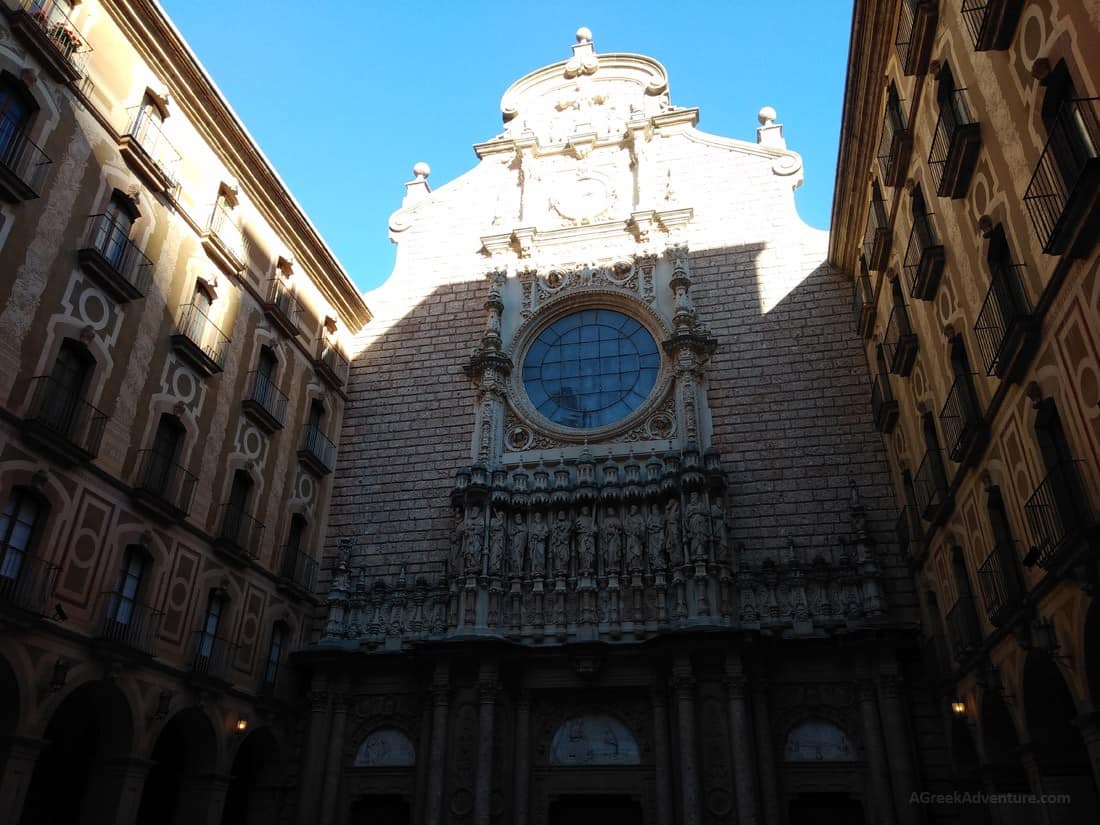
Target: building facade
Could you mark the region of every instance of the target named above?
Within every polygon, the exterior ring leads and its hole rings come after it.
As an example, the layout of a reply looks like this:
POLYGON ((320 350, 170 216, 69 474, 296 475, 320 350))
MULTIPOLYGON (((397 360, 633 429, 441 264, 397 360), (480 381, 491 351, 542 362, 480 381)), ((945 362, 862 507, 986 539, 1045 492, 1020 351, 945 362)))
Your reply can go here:
POLYGON ((898 538, 913 568, 930 659, 938 662, 941 696, 956 703, 955 717, 943 719, 957 787, 993 793, 1068 795, 1045 804, 969 806, 971 820, 1003 823, 1096 821, 1100 778, 1100 607, 1096 602, 1100 460, 1100 259, 1096 243, 1100 220, 1100 34, 1095 3, 998 1, 856 3, 829 260, 853 279, 855 325, 870 366, 875 424, 884 437, 899 509, 898 538))
POLYGON ((502 97, 503 133, 476 146, 476 167, 433 192, 421 163, 389 225, 398 249, 393 276, 367 297, 375 316, 356 338, 321 588, 327 606, 317 645, 297 657, 311 680, 299 786, 299 822, 548 823, 921 822, 932 809, 912 802, 910 792, 947 787, 938 708, 914 635, 920 613, 908 565, 898 546, 888 463, 865 397, 863 350, 848 332, 848 282, 826 262, 828 235, 803 225, 793 206, 803 167, 769 108, 761 110, 755 143, 700 132, 698 110, 672 104, 666 70, 649 56, 599 53, 583 28, 569 57, 517 80, 502 97))
POLYGON ((340 339, 370 319, 362 298, 157 4, 135 0, 8 0, 0 27, 0 586, 0 819, 13 823, 200 823, 268 821, 289 805, 296 720, 288 653, 309 641, 316 579, 348 376, 340 339))

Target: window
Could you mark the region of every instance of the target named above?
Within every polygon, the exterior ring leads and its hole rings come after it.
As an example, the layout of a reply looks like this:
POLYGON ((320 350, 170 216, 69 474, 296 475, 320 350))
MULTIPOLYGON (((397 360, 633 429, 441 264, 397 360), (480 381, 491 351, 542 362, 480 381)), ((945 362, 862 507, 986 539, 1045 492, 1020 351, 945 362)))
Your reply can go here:
POLYGON ((291 516, 290 526, 288 537, 287 547, 290 554, 295 554, 300 551, 307 524, 305 518, 298 514, 291 516))
POLYGON ((277 622, 273 627, 270 646, 266 664, 263 682, 265 686, 271 687, 275 685, 283 649, 287 641, 288 633, 286 625, 282 622, 277 622))
POLYGON ((324 408, 322 403, 318 399, 311 402, 307 425, 308 432, 313 432, 320 433, 324 414, 324 408))
POLYGON ((895 85, 891 83, 888 90, 882 133, 878 154, 883 184, 889 186, 896 186, 904 181, 912 139, 907 129, 907 120, 895 85))
POLYGON ((0 579, 16 581, 24 568, 25 559, 32 550, 45 515, 45 507, 38 497, 24 488, 14 488, 0 516, 0 579))
POLYGON ((523 381, 528 398, 537 411, 552 422, 571 428, 594 428, 612 424, 626 417, 643 404, 656 384, 660 366, 660 357, 655 340, 641 323, 618 311, 590 309, 577 312, 554 321, 542 330, 528 348, 523 360, 523 381))
POLYGON ((277 358, 271 349, 267 347, 261 347, 256 370, 253 394, 255 400, 265 407, 271 406, 275 396, 275 377, 278 364, 277 358))
POLYGON ((108 612, 109 620, 119 624, 130 624, 133 618, 147 565, 146 551, 140 546, 134 545, 127 548, 108 612))
POLYGON ((145 488, 153 492, 163 495, 169 491, 175 475, 180 448, 183 442, 185 431, 182 424, 176 416, 168 414, 161 414, 146 468, 144 483, 145 488))
POLYGON ((116 192, 110 200, 99 223, 94 245, 113 268, 122 272, 125 263, 133 224, 138 215, 132 201, 127 197, 116 192))
POLYGON ((77 430, 84 412, 84 395, 95 364, 87 348, 78 342, 67 338, 62 344, 50 374, 38 391, 42 394, 37 400, 37 419, 51 430, 67 438, 77 430))
POLYGON ((198 652, 199 657, 208 658, 212 656, 220 627, 220 623, 228 600, 225 594, 220 591, 214 591, 210 597, 199 639, 198 652))
POLYGON ((1055 161, 1068 189, 1072 188, 1083 166, 1088 159, 1097 157, 1100 138, 1100 121, 1097 117, 1096 108, 1085 105, 1089 102, 1080 99, 1073 80, 1063 60, 1051 73, 1046 82, 1047 89, 1042 103, 1042 119, 1049 135, 1055 161))
POLYGON ((10 165, 16 159, 14 156, 31 121, 36 110, 37 106, 22 84, 7 72, 0 74, 0 161, 10 165))

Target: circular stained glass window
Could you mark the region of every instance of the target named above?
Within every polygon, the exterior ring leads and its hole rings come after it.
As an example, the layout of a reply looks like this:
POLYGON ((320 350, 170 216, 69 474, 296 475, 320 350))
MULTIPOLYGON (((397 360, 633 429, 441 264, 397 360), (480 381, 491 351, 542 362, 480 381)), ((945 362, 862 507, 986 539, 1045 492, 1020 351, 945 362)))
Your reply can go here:
POLYGON ((656 384, 660 366, 660 353, 652 336, 641 323, 620 312, 603 309, 589 309, 560 318, 542 330, 528 348, 523 363, 522 378, 530 403, 545 417, 556 424, 579 429, 599 428, 619 421, 641 406, 656 384))

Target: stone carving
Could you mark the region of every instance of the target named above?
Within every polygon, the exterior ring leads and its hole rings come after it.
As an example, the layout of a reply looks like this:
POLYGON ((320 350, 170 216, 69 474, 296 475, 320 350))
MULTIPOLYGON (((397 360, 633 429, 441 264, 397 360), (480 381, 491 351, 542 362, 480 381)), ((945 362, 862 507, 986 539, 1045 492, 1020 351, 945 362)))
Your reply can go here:
POLYGON ((595 571, 596 546, 596 530, 590 507, 584 505, 575 522, 574 528, 577 540, 577 550, 579 573, 590 573, 595 571))
POLYGON ((788 761, 796 762, 813 761, 850 761, 854 759, 853 751, 845 732, 832 723, 820 720, 813 720, 801 723, 788 733, 783 757, 788 761))
POLYGON ((672 498, 666 503, 665 514, 665 534, 664 547, 666 557, 671 564, 676 564, 684 561, 683 547, 681 533, 680 505, 678 499, 672 498))
POLYGON ((542 512, 536 511, 533 517, 533 522, 530 529, 531 574, 540 577, 545 571, 545 563, 546 545, 550 532, 550 527, 546 522, 542 512))
POLYGON ((709 514, 702 500, 698 491, 692 491, 689 498, 686 511, 686 519, 691 559, 705 559, 707 555, 707 543, 709 532, 709 514))
POLYGON ((465 516, 462 508, 455 507, 453 511, 453 523, 450 534, 450 551, 448 559, 448 569, 453 573, 461 573, 462 565, 463 549, 465 544, 466 528, 465 516))
POLYGON ((550 765, 571 766, 598 765, 638 765, 641 760, 637 740, 627 727, 619 720, 607 715, 593 715, 570 719, 556 731, 551 741, 549 759, 550 765))
POLYGON ((415 749, 405 734, 393 728, 378 729, 368 735, 359 748, 354 759, 353 766, 366 768, 389 767, 411 767, 415 765, 415 749))
POLYGON ((467 573, 480 573, 482 551, 484 539, 484 516, 480 507, 472 507, 467 512, 467 520, 465 534, 464 568, 467 573))
POLYGON ((491 515, 489 530, 489 545, 488 570, 490 575, 496 575, 500 573, 505 553, 506 535, 506 526, 503 512, 498 508, 494 508, 491 515))
POLYGON ((647 556, 651 569, 655 571, 663 571, 667 563, 664 546, 665 526, 665 519, 658 502, 652 502, 646 521, 647 537, 647 556))
POLYGON ((572 528, 568 520, 567 512, 563 509, 558 509, 550 533, 550 550, 553 573, 558 576, 568 575, 570 556, 570 545, 572 528))
POLYGON ((624 520, 624 525, 626 540, 626 559, 627 569, 632 572, 644 570, 644 558, 648 529, 645 517, 641 512, 637 504, 631 504, 624 520))
POLYGON ((513 576, 522 574, 526 558, 529 532, 521 512, 517 511, 513 515, 513 519, 510 529, 510 571, 513 576))

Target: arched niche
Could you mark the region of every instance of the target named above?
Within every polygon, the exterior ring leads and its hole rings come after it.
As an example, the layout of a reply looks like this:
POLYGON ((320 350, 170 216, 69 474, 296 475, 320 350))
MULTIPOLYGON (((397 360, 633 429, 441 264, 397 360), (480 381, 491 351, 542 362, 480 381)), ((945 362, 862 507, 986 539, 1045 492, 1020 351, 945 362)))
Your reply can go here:
POLYGON ((787 762, 828 762, 851 761, 855 758, 853 749, 844 731, 833 723, 822 720, 808 720, 797 725, 788 734, 783 755, 787 762))
POLYGON ((640 765, 640 750, 636 739, 629 729, 619 720, 607 715, 586 715, 569 719, 555 733, 551 741, 549 760, 551 766, 630 765, 640 765))
POLYGON ((360 745, 353 762, 354 767, 370 768, 385 767, 411 767, 415 765, 415 750, 413 744, 405 734, 394 728, 380 728, 370 733, 360 745))

